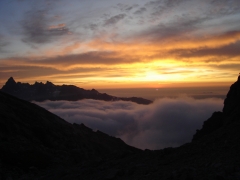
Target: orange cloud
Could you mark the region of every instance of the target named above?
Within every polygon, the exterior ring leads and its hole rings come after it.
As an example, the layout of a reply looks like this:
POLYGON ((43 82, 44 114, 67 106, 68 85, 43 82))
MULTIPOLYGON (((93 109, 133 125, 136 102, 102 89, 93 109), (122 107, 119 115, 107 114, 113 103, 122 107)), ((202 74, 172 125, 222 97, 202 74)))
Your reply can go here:
POLYGON ((59 30, 66 27, 66 24, 62 23, 63 24, 53 25, 48 27, 49 30, 55 29, 59 29, 59 30))
POLYGON ((0 62, 2 69, 1 73, 5 75, 11 72, 10 66, 25 67, 26 73, 31 68, 53 69, 57 71, 52 74, 48 73, 47 75, 41 74, 36 74, 30 78, 26 76, 25 79, 34 80, 34 79, 47 80, 50 78, 55 82, 60 83, 64 82, 69 83, 83 84, 87 86, 93 86, 94 84, 98 87, 109 86, 115 86, 119 87, 125 85, 133 87, 152 87, 164 85, 169 86, 172 84, 182 83, 189 86, 192 82, 205 83, 214 81, 223 82, 231 82, 238 72, 239 63, 238 42, 240 38, 240 31, 236 31, 217 35, 198 38, 182 38, 180 42, 170 38, 168 41, 161 42, 161 41, 146 42, 141 39, 131 39, 125 42, 121 41, 111 42, 101 38, 97 38, 85 43, 77 42, 63 46, 60 50, 56 48, 42 52, 43 56, 34 55, 27 57, 2 59, 0 62), (99 68, 96 72, 90 71, 89 68, 99 68), (79 72, 74 71, 79 69, 79 72))

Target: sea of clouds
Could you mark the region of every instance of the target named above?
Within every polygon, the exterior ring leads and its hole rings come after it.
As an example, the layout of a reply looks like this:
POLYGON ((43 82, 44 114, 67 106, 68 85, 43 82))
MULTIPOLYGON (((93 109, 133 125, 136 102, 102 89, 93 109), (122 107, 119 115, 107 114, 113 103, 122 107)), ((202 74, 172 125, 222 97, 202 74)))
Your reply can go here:
POLYGON ((173 99, 167 98, 158 99, 149 105, 141 105, 131 102, 122 101, 110 102, 101 101, 88 99, 76 101, 54 101, 34 102, 71 123, 83 123, 94 130, 99 130, 113 136, 118 137, 128 144, 143 149, 161 149, 167 147, 174 147, 179 146, 185 143, 190 142, 197 129, 201 128, 204 121, 208 119, 214 111, 221 111, 223 104, 223 99, 195 99, 188 97, 181 97, 173 99))

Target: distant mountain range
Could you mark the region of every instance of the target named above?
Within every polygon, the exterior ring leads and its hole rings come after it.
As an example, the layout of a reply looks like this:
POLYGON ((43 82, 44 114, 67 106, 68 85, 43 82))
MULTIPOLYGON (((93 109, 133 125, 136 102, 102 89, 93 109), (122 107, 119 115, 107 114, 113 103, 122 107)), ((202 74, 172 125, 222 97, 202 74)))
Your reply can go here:
POLYGON ((46 84, 45 84, 41 82, 35 82, 35 84, 24 83, 18 82, 16 83, 14 79, 10 77, 2 88, 1 91, 22 99, 29 101, 36 101, 53 100, 51 101, 58 100, 63 100, 74 101, 84 99, 91 99, 109 101, 120 101, 118 100, 127 101, 131 101, 140 104, 148 104, 152 103, 152 101, 139 97, 118 97, 109 95, 105 93, 100 93, 96 90, 94 89, 90 90, 86 90, 82 88, 77 87, 73 85, 61 85, 63 86, 55 85, 47 80, 46 84))
POLYGON ((99 131, 94 132, 89 128, 82 124, 71 124, 35 104, 17 98, 0 91, 0 180, 11 179, 31 179, 46 180, 59 179, 110 180, 130 180, 134 179, 143 180, 155 179, 168 180, 200 180, 204 179, 215 180, 240 180, 240 104, 240 78, 231 86, 224 103, 223 111, 214 113, 209 119, 204 122, 202 129, 198 130, 194 136, 192 142, 188 143, 176 148, 167 148, 160 150, 142 150, 126 145, 121 139, 112 137, 99 131))

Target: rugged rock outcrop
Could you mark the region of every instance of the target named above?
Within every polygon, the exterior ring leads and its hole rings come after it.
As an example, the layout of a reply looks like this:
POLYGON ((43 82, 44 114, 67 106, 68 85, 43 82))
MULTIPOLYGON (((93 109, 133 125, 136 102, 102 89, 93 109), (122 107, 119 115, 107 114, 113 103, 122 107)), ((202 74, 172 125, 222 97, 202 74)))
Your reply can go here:
POLYGON ((15 82, 15 81, 11 76, 6 83, 2 88, 1 91, 22 99, 29 101, 59 100, 63 100, 74 101, 84 99, 91 99, 109 101, 117 101, 121 100, 126 101, 131 101, 140 104, 149 104, 153 102, 151 101, 143 98, 137 97, 125 97, 125 98, 113 96, 109 95, 105 93, 100 93, 96 90, 94 89, 90 90, 86 90, 82 88, 77 87, 73 85, 65 85, 59 86, 52 83, 48 81, 45 84, 41 82, 35 82, 35 84, 31 85, 28 83, 15 82))
POLYGON ((240 110, 240 77, 239 75, 237 81, 233 84, 232 84, 228 93, 224 101, 224 105, 223 110, 222 112, 214 112, 210 118, 204 122, 203 126, 201 130, 197 130, 196 134, 193 137, 193 141, 197 140, 204 136, 209 135, 216 130, 229 123, 228 117, 235 113, 239 112, 240 110))
POLYGON ((239 107, 240 103, 240 76, 238 76, 238 80, 233 84, 231 86, 226 98, 224 102, 223 113, 226 114, 230 114, 233 110, 234 112, 235 108, 239 107))
POLYGON ((223 112, 214 112, 210 118, 208 120, 204 121, 204 123, 201 130, 197 130, 196 134, 193 137, 193 141, 197 140, 207 135, 209 135, 216 130, 223 126, 224 122, 225 116, 223 112))

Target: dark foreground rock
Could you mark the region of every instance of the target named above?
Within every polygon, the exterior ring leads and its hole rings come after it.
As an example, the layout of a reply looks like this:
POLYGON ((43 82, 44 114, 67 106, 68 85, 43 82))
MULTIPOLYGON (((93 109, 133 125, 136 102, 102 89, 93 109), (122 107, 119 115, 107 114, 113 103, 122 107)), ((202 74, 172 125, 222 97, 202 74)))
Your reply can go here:
POLYGON ((167 148, 160 150, 148 150, 142 151, 126 145, 119 139, 114 138, 100 132, 94 132, 83 125, 72 125, 43 109, 35 105, 12 97, 5 94, 0 94, 1 120, 0 163, 1 179, 67 179, 97 179, 101 180, 120 179, 140 179, 193 180, 236 180, 240 179, 240 108, 239 103, 232 101, 234 105, 228 104, 233 110, 226 112, 216 112, 204 123, 203 128, 195 134, 192 142, 177 148, 167 148))
POLYGON ((33 174, 47 168, 53 169, 58 166, 64 168, 70 167, 80 163, 93 162, 96 164, 102 160, 100 159, 105 159, 141 152, 138 149, 127 145, 119 138, 112 137, 100 131, 94 132, 89 128, 83 125, 71 124, 65 121, 57 116, 38 106, 27 101, 21 100, 7 94, 0 92, 0 173, 0 179, 5 179, 9 177, 16 179, 20 178, 24 174, 33 174))
POLYGON ((36 101, 53 100, 51 101, 60 100, 75 101, 85 99, 91 99, 109 101, 118 101, 120 100, 125 101, 129 101, 134 102, 140 104, 149 104, 153 102, 150 100, 139 97, 118 97, 109 95, 105 93, 100 93, 96 90, 94 89, 90 90, 86 90, 73 85, 65 85, 59 86, 52 83, 48 81, 45 84, 41 82, 35 82, 37 83, 31 85, 28 83, 15 82, 15 80, 11 77, 10 77, 1 90, 2 91, 9 94, 19 98, 22 99, 29 101, 36 101))
POLYGON ((240 106, 240 76, 239 76, 237 81, 233 84, 232 84, 228 93, 227 92, 227 96, 224 102, 223 113, 228 114, 229 114, 233 111, 240 106))

